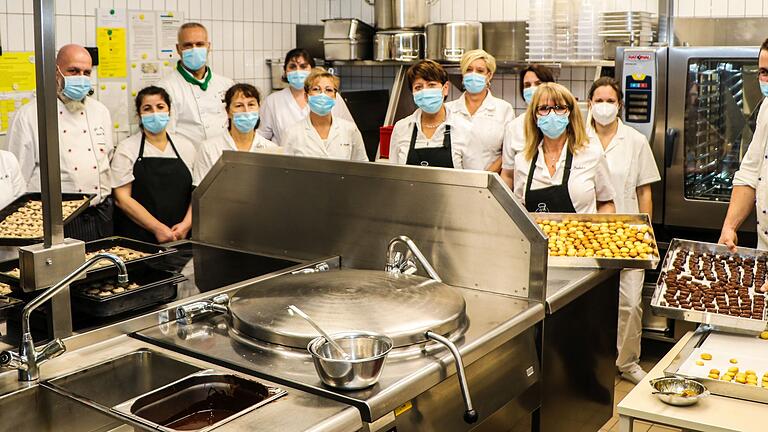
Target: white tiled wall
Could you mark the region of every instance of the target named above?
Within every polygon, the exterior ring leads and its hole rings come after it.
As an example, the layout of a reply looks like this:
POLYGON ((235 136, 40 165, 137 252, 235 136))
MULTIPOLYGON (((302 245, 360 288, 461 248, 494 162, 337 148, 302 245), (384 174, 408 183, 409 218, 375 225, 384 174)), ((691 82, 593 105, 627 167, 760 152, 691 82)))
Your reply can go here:
POLYGON ((675 16, 688 17, 764 17, 768 16, 768 0, 676 0, 674 12, 675 16))
MULTIPOLYGON (((269 72, 264 60, 268 58, 281 57, 295 45, 295 24, 319 24, 328 13, 328 0, 56 0, 56 39, 57 47, 71 42, 87 46, 95 46, 95 12, 97 8, 110 8, 152 10, 174 10, 183 12, 187 20, 199 21, 208 28, 212 44, 211 65, 214 70, 237 81, 252 83, 265 93, 269 92, 269 72)), ((5 51, 34 51, 33 20, 33 0, 0 0, 0 35, 5 51)))

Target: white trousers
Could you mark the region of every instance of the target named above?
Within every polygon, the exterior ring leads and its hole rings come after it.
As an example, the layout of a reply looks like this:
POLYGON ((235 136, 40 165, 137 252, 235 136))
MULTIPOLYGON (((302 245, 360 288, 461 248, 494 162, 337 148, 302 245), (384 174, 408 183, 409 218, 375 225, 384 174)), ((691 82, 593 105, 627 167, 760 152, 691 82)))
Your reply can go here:
POLYGON ((642 293, 644 278, 644 269, 626 269, 621 271, 620 275, 617 343, 618 354, 616 365, 620 372, 626 372, 637 366, 640 358, 642 329, 642 293))

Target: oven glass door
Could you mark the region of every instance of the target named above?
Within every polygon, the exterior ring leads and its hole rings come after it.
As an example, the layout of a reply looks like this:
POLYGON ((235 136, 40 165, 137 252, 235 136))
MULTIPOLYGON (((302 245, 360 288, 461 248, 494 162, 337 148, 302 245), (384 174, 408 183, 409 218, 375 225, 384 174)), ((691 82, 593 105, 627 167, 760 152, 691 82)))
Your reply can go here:
POLYGON ((733 178, 753 136, 759 105, 763 99, 758 84, 756 59, 727 60, 711 58, 689 58, 684 129, 684 197, 689 200, 728 201, 731 193, 733 178))

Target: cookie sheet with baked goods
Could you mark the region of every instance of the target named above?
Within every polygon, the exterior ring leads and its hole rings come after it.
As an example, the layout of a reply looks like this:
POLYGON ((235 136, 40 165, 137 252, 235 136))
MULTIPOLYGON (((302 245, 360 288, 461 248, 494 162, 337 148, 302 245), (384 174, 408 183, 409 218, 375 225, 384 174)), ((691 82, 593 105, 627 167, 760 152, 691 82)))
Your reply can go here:
MULTIPOLYGON (((0 211, 0 246, 22 246, 41 242, 43 238, 43 226, 42 199, 40 193, 31 193, 20 196, 0 211)), ((62 198, 62 214, 64 226, 70 222, 89 206, 94 194, 77 194, 63 193, 62 198)))
POLYGON ((693 322, 708 324, 719 329, 726 329, 755 335, 768 328, 768 317, 766 309, 766 295, 760 289, 765 281, 768 268, 768 251, 739 247, 734 254, 724 245, 678 239, 673 239, 663 262, 651 302, 651 307, 656 315, 693 322))
POLYGON ((647 214, 583 214, 561 213, 530 213, 542 233, 547 237, 549 254, 548 265, 558 267, 601 268, 632 268, 651 269, 657 266, 660 258, 651 222, 647 214))

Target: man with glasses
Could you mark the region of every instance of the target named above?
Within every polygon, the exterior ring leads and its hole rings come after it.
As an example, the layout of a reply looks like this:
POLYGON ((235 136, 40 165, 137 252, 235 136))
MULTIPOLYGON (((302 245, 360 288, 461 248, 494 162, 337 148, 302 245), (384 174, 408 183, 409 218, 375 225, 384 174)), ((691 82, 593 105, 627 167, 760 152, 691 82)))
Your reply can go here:
MULTIPOLYGON (((768 112, 765 108, 766 104, 764 99, 757 118, 756 128, 751 142, 742 160, 738 171, 734 175, 732 192, 726 217, 724 221, 719 242, 735 251, 738 243, 737 231, 746 218, 750 215, 752 209, 756 208, 757 219, 758 249, 768 249, 768 150, 766 146, 768 139, 768 112)), ((758 62, 759 70, 758 74, 759 86, 764 97, 768 97, 768 38, 760 47, 758 62)), ((762 288, 765 293, 765 284, 762 288)))
MULTIPOLYGON (((65 236, 89 241, 113 235, 112 214, 110 158, 114 150, 110 113, 102 103, 89 97, 92 92, 91 75, 93 69, 90 53, 82 46, 72 44, 61 47, 56 58, 57 95, 61 184, 63 193, 94 194, 90 207, 65 227, 65 236)), ((33 102, 25 105, 18 110, 9 128, 7 137, 9 149, 18 158, 27 192, 41 192, 37 104, 33 102)))
POLYGON ((340 79, 321 68, 314 68, 304 81, 304 89, 306 101, 310 111, 309 115, 304 119, 299 121, 285 131, 282 143, 287 154, 303 156, 359 161, 368 161, 361 133, 353 122, 335 116, 331 113, 337 102, 338 90, 340 83, 340 79))
POLYGON ((211 47, 206 28, 201 24, 194 22, 182 24, 178 32, 178 41, 176 48, 181 59, 177 64, 175 72, 161 81, 158 85, 167 91, 171 100, 171 121, 168 130, 179 134, 190 140, 198 148, 203 141, 221 135, 227 131, 228 118, 223 101, 225 93, 234 83, 231 79, 215 74, 207 64, 207 60, 211 47))
MULTIPOLYGON (((291 50, 286 54, 283 66, 284 70, 283 81, 289 83, 288 87, 280 91, 272 93, 267 97, 261 109, 261 115, 262 123, 258 130, 262 136, 280 145, 284 143, 283 134, 285 130, 306 117, 310 113, 305 90, 305 80, 315 66, 314 60, 306 49, 296 48, 291 50)), ((340 118, 355 123, 341 95, 337 92, 335 97, 336 101, 332 111, 334 118, 340 118)))

